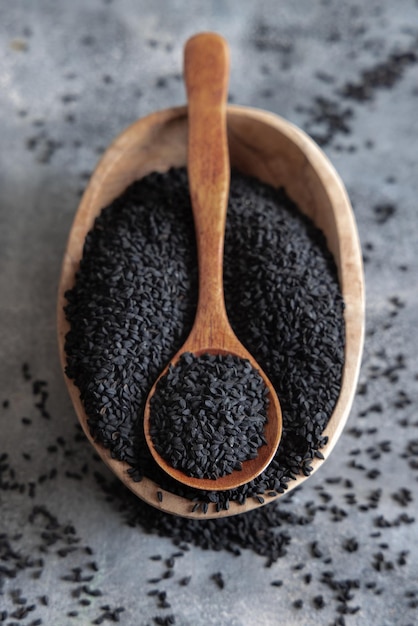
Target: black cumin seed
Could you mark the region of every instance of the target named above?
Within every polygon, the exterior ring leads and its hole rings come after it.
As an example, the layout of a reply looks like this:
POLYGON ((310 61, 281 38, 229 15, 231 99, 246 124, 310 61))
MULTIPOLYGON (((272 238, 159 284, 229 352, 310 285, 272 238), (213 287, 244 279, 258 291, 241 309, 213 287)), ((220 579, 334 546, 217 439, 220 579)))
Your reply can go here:
POLYGON ((162 609, 171 608, 171 604, 168 601, 164 600, 159 603, 159 608, 164 608, 162 609))
POLYGON ((323 555, 322 551, 319 547, 317 542, 316 541, 311 544, 311 553, 314 558, 321 558, 323 555))
POLYGON ((30 371, 29 364, 25 362, 22 366, 22 372, 24 380, 28 381, 31 380, 32 377, 30 371))
MULTIPOLYGON (((146 447, 141 428, 143 403, 155 376, 181 345, 191 328, 197 301, 196 253, 186 171, 173 169, 163 174, 154 173, 135 183, 101 213, 87 239, 75 287, 67 295, 66 314, 72 328, 66 339, 67 374, 81 390, 92 435, 112 452, 113 457, 130 463, 136 476, 152 476, 163 489, 196 500, 196 493, 170 481, 156 466, 146 447), (122 398, 111 393, 114 388, 126 389, 122 398), (103 385, 103 392, 97 394, 98 384, 103 385), (152 348, 159 345, 158 358, 152 348)), ((234 172, 232 178, 226 231, 224 276, 226 304, 231 323, 236 333, 271 379, 280 397, 285 418, 283 440, 274 462, 253 483, 227 493, 219 492, 212 500, 219 509, 226 508, 231 500, 243 504, 247 497, 257 497, 263 484, 263 493, 285 491, 288 481, 301 472, 310 473, 310 460, 327 441, 321 435, 338 397, 344 356, 344 333, 343 306, 335 266, 322 234, 297 209, 284 192, 234 172), (299 386, 302 380, 310 380, 309 388, 299 395, 299 386), (313 345, 320 347, 317 359, 310 358, 313 345), (305 425, 308 421, 313 425, 308 437, 305 425)), ((203 512, 207 509, 207 495, 198 492, 203 512)))
POLYGON ((312 601, 315 608, 317 609, 321 609, 325 607, 325 603, 324 599, 322 595, 318 595, 314 597, 312 601))
POLYGON ((82 591, 88 595, 94 597, 99 597, 103 595, 102 591, 98 589, 92 589, 86 585, 85 584, 82 588, 82 591))
POLYGON ((218 573, 214 573, 211 577, 211 579, 215 582, 219 589, 224 589, 225 585, 225 582, 223 576, 221 572, 216 572, 218 573))
MULTIPOLYGON (((257 455, 258 448, 264 444, 263 432, 267 417, 268 399, 264 382, 259 372, 250 365, 249 361, 230 355, 204 355, 196 356, 187 352, 159 381, 150 403, 150 432, 154 445, 164 459, 190 476, 215 479, 230 473, 242 462, 257 455)), ((260 502, 265 502, 261 496, 257 496, 260 502)))

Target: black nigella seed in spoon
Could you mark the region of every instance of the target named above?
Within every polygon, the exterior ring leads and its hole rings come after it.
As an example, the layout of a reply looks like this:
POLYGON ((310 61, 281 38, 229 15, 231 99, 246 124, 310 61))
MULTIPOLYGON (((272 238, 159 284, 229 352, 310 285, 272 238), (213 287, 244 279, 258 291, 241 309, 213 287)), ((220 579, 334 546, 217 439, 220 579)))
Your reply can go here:
POLYGON ((264 428, 267 419, 268 391, 260 374, 247 360, 231 355, 216 355, 204 354, 199 357, 185 352, 159 381, 150 402, 150 432, 156 451, 174 467, 193 477, 215 479, 242 469, 242 462, 257 457, 259 447, 265 445, 264 428))

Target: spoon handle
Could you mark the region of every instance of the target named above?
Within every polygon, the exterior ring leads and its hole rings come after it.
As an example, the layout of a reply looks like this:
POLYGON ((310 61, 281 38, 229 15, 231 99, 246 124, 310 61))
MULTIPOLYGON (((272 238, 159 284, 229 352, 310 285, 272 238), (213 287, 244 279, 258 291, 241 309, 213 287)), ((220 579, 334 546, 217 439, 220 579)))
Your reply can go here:
POLYGON ((229 50, 226 41, 220 36, 214 33, 200 33, 187 41, 184 53, 184 65, 185 81, 188 99, 188 173, 197 244, 199 272, 199 297, 195 326, 204 326, 214 331, 228 323, 225 308, 223 288, 223 257, 225 228, 230 179, 230 169, 226 123, 226 109, 229 73, 229 50))

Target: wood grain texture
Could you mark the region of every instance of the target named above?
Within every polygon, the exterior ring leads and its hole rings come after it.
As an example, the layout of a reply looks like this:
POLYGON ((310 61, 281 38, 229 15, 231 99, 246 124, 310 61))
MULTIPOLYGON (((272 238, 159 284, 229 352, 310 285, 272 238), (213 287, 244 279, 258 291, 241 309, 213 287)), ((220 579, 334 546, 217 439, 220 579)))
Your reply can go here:
POLYGON ((229 50, 224 39, 212 33, 198 35, 190 39, 185 46, 184 76, 188 100, 188 150, 187 167, 196 238, 199 274, 199 294, 195 324, 192 332, 196 345, 211 347, 225 335, 224 343, 232 336, 226 313, 223 288, 223 265, 224 237, 230 181, 230 167, 227 135, 226 112, 229 72, 229 50))
MULTIPOLYGON (((253 175, 276 187, 284 186, 288 194, 324 233, 338 268, 339 280, 346 305, 345 312, 346 338, 344 371, 339 399, 324 433, 330 439, 322 451, 326 460, 336 444, 350 412, 357 384, 364 338, 364 283, 361 251, 355 221, 349 200, 342 182, 331 163, 317 145, 302 131, 280 117, 266 111, 236 106, 227 106, 227 127, 231 165, 242 172, 253 175)), ((186 106, 156 112, 136 122, 124 131, 107 149, 97 167, 82 198, 69 238, 64 258, 58 296, 58 338, 61 362, 65 368, 64 338, 69 329, 63 310, 65 302, 65 291, 73 286, 85 237, 101 209, 123 192, 129 184, 154 170, 165 171, 174 166, 185 166, 187 161, 188 120, 186 106)), ((241 513, 262 506, 256 499, 249 500, 242 506, 232 502, 229 510, 217 512, 211 504, 205 516, 201 511, 192 512, 193 504, 188 500, 164 491, 163 502, 158 501, 159 486, 147 477, 140 483, 132 482, 127 473, 128 466, 111 458, 108 450, 96 445, 96 450, 120 480, 140 498, 159 509, 190 518, 219 517, 241 513)), ((88 439, 93 443, 87 424, 87 418, 79 397, 79 391, 70 379, 65 380, 81 425, 88 439)), ((301 484, 307 477, 301 475, 289 484, 289 490, 301 484)), ((312 463, 314 473, 322 466, 323 460, 315 459, 312 463)), ((265 496, 265 504, 274 499, 265 496)))

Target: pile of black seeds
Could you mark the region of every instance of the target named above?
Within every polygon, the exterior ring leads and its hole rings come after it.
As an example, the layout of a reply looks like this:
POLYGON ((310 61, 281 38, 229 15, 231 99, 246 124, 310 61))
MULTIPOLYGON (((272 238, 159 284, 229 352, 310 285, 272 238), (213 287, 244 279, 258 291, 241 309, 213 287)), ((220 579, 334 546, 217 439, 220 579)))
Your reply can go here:
POLYGON ((167 374, 160 379, 150 402, 150 434, 156 450, 170 465, 193 477, 215 479, 242 469, 242 462, 257 457, 260 446, 265 445, 264 428, 267 419, 268 391, 259 372, 253 368, 248 360, 231 355, 217 355, 205 354, 198 356, 185 352, 175 366, 170 365, 167 374))
POLYGON ((280 399, 283 415, 283 435, 278 452, 268 468, 255 480, 232 491, 207 493, 188 489, 168 478, 155 464, 146 445, 142 427, 144 401, 157 376, 180 347, 191 329, 197 302, 197 265, 192 215, 185 169, 172 169, 166 173, 153 173, 132 185, 99 216, 87 238, 75 286, 67 293, 66 313, 71 329, 66 338, 67 374, 78 385, 93 437, 111 451, 112 457, 129 462, 133 481, 149 475, 164 489, 203 503, 214 502, 219 509, 228 507, 231 500, 243 503, 247 497, 263 498, 261 494, 283 492, 288 482, 301 473, 310 475, 312 458, 321 455, 320 449, 326 442, 323 432, 339 395, 344 355, 343 304, 334 263, 322 233, 303 215, 281 189, 277 189, 236 172, 232 173, 225 242, 224 281, 227 310, 233 329, 273 383, 280 399))

